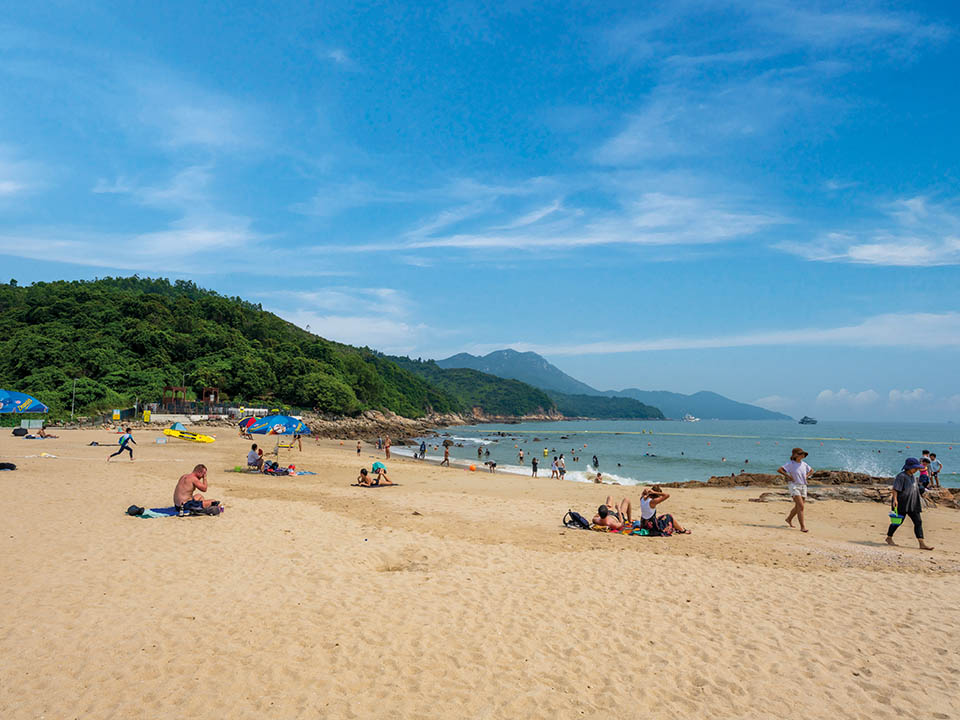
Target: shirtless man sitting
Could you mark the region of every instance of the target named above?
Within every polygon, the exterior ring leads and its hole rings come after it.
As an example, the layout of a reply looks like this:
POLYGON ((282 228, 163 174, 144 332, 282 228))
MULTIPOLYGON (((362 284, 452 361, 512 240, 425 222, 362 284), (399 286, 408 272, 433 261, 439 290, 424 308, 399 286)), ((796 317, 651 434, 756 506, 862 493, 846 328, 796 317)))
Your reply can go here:
POLYGON ((629 525, 633 525, 631 501, 627 498, 623 498, 618 505, 613 505, 613 500, 612 496, 607 496, 606 501, 604 505, 599 506, 597 515, 593 516, 593 525, 605 526, 615 531, 621 530, 625 524, 629 525))
POLYGON ((179 479, 174 492, 174 505, 181 514, 185 514, 219 505, 219 501, 205 499, 199 491, 205 492, 208 490, 207 475, 207 469, 205 465, 199 464, 190 473, 182 475, 179 479))

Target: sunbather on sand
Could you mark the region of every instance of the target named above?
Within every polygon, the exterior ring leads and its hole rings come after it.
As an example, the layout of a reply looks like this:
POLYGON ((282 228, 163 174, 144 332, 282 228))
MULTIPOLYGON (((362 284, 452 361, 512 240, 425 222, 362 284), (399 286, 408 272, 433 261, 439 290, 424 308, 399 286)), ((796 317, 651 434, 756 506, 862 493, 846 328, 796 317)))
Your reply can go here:
POLYGON ((669 498, 669 494, 663 491, 660 485, 653 485, 652 487, 644 489, 641 495, 641 527, 647 530, 653 535, 669 536, 675 533, 684 534, 689 534, 691 530, 685 529, 671 514, 659 514, 657 510, 658 505, 669 498))
POLYGON ((182 475, 179 479, 174 492, 174 506, 183 513, 206 508, 212 505, 218 505, 219 501, 205 499, 200 492, 194 490, 206 492, 209 486, 206 479, 207 469, 205 465, 199 463, 190 473, 182 475))
POLYGON ((391 485, 395 484, 388 479, 386 468, 382 463, 376 462, 373 466, 371 475, 365 468, 360 469, 360 474, 357 480, 357 484, 365 486, 391 485))
POLYGON ((627 498, 623 498, 618 505, 614 505, 612 496, 607 496, 605 504, 599 506, 597 515, 593 517, 593 524, 601 526, 605 526, 613 530, 617 531, 623 528, 624 524, 633 524, 631 501, 627 498))
POLYGON ((58 436, 50 434, 46 432, 46 427, 45 425, 38 430, 38 435, 40 438, 51 439, 57 439, 58 436))

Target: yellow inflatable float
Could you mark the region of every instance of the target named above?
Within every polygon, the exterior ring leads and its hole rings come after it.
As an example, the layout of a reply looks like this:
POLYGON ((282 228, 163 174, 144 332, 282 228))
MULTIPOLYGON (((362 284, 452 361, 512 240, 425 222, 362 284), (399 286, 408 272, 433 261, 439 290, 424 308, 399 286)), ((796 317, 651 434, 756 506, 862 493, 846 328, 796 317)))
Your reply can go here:
POLYGON ((175 423, 172 427, 163 430, 164 435, 195 442, 207 443, 211 443, 215 441, 214 437, 207 435, 190 432, 180 423, 175 423))

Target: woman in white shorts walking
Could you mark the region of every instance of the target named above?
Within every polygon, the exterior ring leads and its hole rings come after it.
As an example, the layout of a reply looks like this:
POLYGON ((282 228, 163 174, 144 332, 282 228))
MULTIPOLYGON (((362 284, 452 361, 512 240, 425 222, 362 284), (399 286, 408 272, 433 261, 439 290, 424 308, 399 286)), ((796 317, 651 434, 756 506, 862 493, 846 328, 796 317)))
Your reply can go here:
POLYGON ((800 448, 793 448, 791 455, 791 459, 778 469, 778 473, 786 477, 788 481, 788 487, 794 506, 786 518, 787 525, 793 527, 793 518, 798 517, 800 528, 804 532, 809 532, 805 526, 804 511, 805 502, 807 495, 807 479, 813 472, 812 468, 803 460, 809 454, 800 448))

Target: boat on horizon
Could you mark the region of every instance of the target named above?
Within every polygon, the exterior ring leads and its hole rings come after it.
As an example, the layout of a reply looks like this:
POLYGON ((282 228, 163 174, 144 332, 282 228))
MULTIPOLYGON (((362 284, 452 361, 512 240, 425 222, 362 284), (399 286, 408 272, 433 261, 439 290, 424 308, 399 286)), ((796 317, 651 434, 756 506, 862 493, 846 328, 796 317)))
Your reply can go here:
POLYGON ((816 419, 808 416, 804 416, 799 420, 799 424, 810 425, 814 425, 818 423, 816 419))
POLYGON ((684 422, 699 422, 700 418, 694 416, 688 413, 684 415, 681 419, 684 422))

